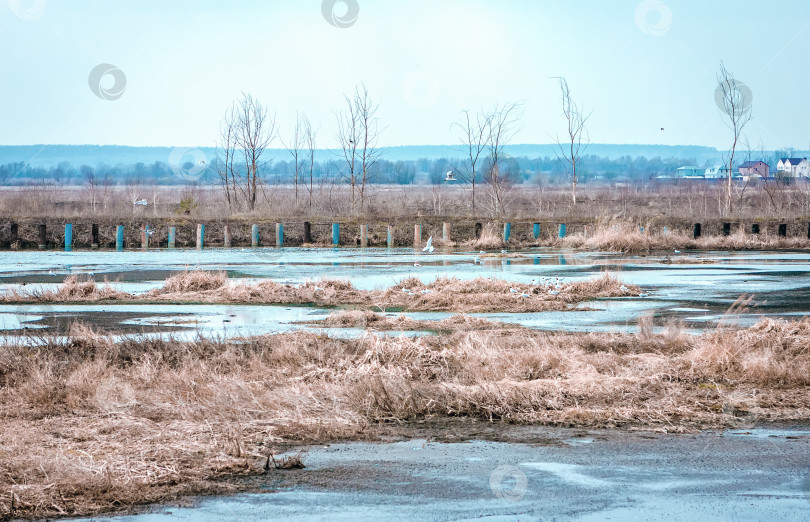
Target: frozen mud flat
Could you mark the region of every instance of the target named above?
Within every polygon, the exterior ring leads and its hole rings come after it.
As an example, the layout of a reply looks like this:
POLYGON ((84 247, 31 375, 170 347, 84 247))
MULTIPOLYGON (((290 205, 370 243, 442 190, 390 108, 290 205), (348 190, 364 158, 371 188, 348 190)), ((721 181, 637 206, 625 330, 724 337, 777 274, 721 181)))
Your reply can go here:
POLYGON ((810 431, 795 427, 784 429, 759 428, 746 431, 677 435, 540 428, 516 428, 515 438, 536 438, 533 444, 476 441, 463 443, 446 443, 417 439, 385 444, 339 444, 311 448, 305 460, 306 470, 271 471, 254 480, 263 493, 197 500, 182 506, 161 506, 135 516, 114 517, 108 520, 143 522, 170 520, 364 520, 369 519, 480 520, 810 520, 810 431))

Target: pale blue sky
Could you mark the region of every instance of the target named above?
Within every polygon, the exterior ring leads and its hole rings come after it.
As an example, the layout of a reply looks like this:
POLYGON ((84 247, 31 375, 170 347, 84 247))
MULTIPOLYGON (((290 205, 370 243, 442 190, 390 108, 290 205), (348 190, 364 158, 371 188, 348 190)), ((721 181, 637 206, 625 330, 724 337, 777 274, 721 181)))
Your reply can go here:
MULTIPOLYGON (((810 3, 804 0, 741 1, 639 0, 358 0, 360 11, 355 23, 343 29, 329 24, 322 14, 321 0, 0 0, 0 100, 0 144, 97 144, 191 146, 213 146, 222 114, 240 91, 250 91, 276 112, 283 135, 288 135, 297 110, 305 111, 320 128, 320 146, 334 146, 334 111, 341 107, 343 94, 362 81, 379 103, 384 145, 455 144, 451 124, 462 110, 511 101, 523 101, 526 111, 515 143, 546 143, 563 128, 555 76, 565 76, 577 101, 593 110, 588 129, 594 143, 690 144, 726 148, 729 134, 713 98, 720 60, 753 91, 753 119, 746 131, 752 148, 809 147, 810 3), (112 63, 126 74, 126 89, 118 100, 99 99, 88 86, 88 74, 98 63, 112 63)), ((341 16, 347 7, 339 3, 335 12, 341 16)))

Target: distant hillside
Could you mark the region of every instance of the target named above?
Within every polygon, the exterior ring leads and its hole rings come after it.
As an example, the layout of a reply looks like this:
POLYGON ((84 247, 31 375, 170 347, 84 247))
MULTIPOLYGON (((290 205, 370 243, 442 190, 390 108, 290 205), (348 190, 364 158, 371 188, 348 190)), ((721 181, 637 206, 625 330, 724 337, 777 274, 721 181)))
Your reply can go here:
MULTIPOLYGON (((145 147, 78 145, 29 145, 25 146, 0 146, 0 164, 23 162, 37 168, 50 168, 67 161, 74 167, 85 165, 96 166, 102 164, 110 165, 143 163, 147 165, 157 162, 168 163, 173 147, 145 147)), ((700 164, 720 161, 724 153, 710 147, 692 146, 590 144, 585 154, 612 159, 624 157, 639 157, 668 159, 673 158, 695 159, 700 164)), ((382 157, 390 161, 426 159, 455 158, 464 157, 463 147, 459 145, 444 145, 440 146, 405 146, 384 148, 382 157)), ((555 156, 556 144, 522 144, 506 146, 506 151, 510 156, 533 158, 555 156)), ((284 149, 267 150, 267 159, 288 161, 289 153, 284 149)), ((322 149, 317 152, 317 161, 326 161, 338 159, 337 151, 322 149)), ((199 147, 206 157, 212 159, 216 156, 216 149, 208 147, 199 147)))

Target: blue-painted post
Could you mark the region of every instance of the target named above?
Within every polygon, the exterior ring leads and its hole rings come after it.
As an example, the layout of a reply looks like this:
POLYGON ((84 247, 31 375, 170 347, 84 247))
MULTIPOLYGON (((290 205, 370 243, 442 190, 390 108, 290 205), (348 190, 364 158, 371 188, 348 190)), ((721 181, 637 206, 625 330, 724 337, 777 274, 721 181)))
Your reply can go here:
POLYGON ((340 227, 339 223, 333 223, 332 226, 332 244, 337 247, 340 243, 340 227))
POLYGON ((387 231, 387 247, 391 249, 394 245, 394 230, 393 226, 389 225, 388 224, 387 231))
POLYGON ((204 246, 204 242, 205 224, 197 224, 196 247, 197 250, 202 250, 204 246))
POLYGON ((170 249, 174 249, 176 244, 176 227, 174 226, 170 226, 168 232, 168 248, 170 249))
POLYGON ((510 238, 511 234, 511 223, 505 223, 504 225, 503 238, 504 242, 508 242, 510 238))
POLYGON ((251 230, 251 246, 254 247, 258 247, 259 245, 259 227, 257 224, 253 224, 251 230))
POLYGON ((116 251, 123 251, 124 247, 124 226, 118 225, 116 233, 116 251))
POLYGON ((284 240, 283 235, 284 234, 283 229, 283 224, 281 223, 276 223, 276 247, 282 247, 283 245, 284 240))
POLYGON ((68 223, 65 226, 65 239, 64 243, 65 251, 72 251, 72 224, 68 223))
POLYGON ((540 224, 538 223, 534 223, 533 226, 533 235, 534 239, 538 239, 540 235, 540 224))
POLYGON ((566 232, 567 228, 566 224, 559 224, 559 228, 558 237, 562 239, 563 238, 566 236, 566 232))

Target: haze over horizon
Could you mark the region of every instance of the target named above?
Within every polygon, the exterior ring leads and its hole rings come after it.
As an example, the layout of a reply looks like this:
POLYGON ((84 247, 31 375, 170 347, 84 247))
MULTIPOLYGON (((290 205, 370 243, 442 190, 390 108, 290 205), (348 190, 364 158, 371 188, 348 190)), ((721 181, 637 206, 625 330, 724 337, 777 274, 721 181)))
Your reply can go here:
POLYGON ((298 110, 305 112, 319 130, 319 148, 335 148, 335 111, 342 109, 343 97, 362 81, 380 106, 381 146, 456 145, 458 135, 451 127, 462 111, 515 101, 523 103, 526 112, 512 144, 545 144, 564 129, 555 76, 566 77, 576 100, 592 113, 588 126, 592 143, 729 147, 730 133, 713 98, 721 60, 753 93, 753 119, 745 131, 752 149, 808 149, 810 104, 800 102, 809 75, 804 52, 810 42, 810 8, 804 1, 786 0, 751 6, 725 0, 705 4, 692 1, 623 0, 609 3, 592 0, 573 2, 462 0, 393 2, 358 0, 356 14, 350 2, 335 2, 334 10, 324 12, 322 0, 247 0, 234 6, 209 0, 187 1, 9 0, 0 4, 0 40, 8 51, 0 58, 2 109, 0 145, 85 144, 144 146, 214 146, 223 113, 242 91, 250 92, 277 114, 281 138, 289 136, 298 110), (114 64, 126 79, 118 85, 109 69, 99 79, 107 94, 100 97, 91 88, 91 70, 102 64, 114 64))

